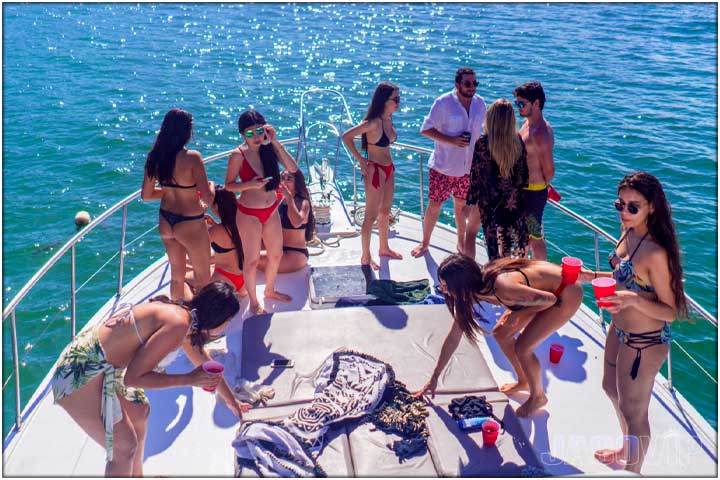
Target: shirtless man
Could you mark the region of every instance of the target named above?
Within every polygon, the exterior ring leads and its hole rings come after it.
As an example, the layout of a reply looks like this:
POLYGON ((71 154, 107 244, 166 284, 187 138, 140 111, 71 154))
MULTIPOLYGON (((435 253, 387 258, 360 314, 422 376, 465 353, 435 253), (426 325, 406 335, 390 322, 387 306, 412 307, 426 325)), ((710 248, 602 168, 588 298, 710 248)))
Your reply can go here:
POLYGON ((548 197, 548 187, 555 173, 553 157, 554 136, 553 129, 543 116, 543 109, 545 101, 545 94, 541 82, 528 82, 514 89, 515 104, 518 108, 519 114, 525 119, 520 130, 520 134, 526 146, 529 175, 529 183, 524 192, 524 200, 529 237, 529 246, 534 260, 547 260, 547 249, 544 239, 542 220, 543 213, 548 197))

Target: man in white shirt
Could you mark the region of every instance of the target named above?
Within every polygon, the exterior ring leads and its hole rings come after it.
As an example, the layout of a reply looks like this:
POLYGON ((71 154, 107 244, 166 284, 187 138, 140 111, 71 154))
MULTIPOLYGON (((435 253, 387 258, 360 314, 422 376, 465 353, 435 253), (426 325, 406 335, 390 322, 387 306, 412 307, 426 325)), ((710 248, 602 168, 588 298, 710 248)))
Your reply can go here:
POLYGON ((415 257, 419 257, 427 251, 431 235, 438 218, 443 203, 452 195, 458 239, 457 248, 461 254, 464 250, 467 214, 465 204, 470 178, 470 171, 475 143, 482 133, 486 112, 486 106, 483 98, 475 94, 478 84, 474 70, 468 68, 459 68, 455 75, 455 89, 437 98, 432 107, 421 128, 421 134, 435 141, 435 148, 429 160, 429 200, 424 219, 423 230, 423 240, 410 253, 415 257))

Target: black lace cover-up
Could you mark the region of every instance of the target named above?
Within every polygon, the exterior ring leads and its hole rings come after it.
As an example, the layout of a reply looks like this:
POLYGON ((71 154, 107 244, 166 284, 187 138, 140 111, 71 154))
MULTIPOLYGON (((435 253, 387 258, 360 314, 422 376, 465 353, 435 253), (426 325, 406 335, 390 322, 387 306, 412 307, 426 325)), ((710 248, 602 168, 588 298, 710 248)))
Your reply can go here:
POLYGON ((528 175, 527 156, 525 146, 521 139, 522 151, 508 178, 501 178, 498 165, 492 158, 488 148, 488 138, 487 134, 479 138, 475 146, 471 170, 470 185, 466 201, 470 205, 477 204, 482 218, 482 227, 490 261, 500 257, 500 248, 505 256, 522 256, 529 241, 523 202, 523 189, 528 183, 528 175))

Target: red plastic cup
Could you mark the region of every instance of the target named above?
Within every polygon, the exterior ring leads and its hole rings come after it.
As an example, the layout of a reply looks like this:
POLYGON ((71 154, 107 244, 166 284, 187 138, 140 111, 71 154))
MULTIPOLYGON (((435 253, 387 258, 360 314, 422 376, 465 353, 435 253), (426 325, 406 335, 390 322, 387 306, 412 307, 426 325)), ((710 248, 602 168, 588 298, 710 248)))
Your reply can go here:
POLYGON ((555 364, 559 363, 564 351, 564 346, 557 343, 553 343, 550 347, 549 354, 549 358, 550 362, 555 364))
MULTIPOLYGON (((218 362, 210 360, 203 363, 202 366, 203 370, 207 373, 217 375, 221 375, 224 370, 224 365, 218 362)), ((216 387, 202 387, 204 391, 210 392, 214 392, 216 389, 216 387)))
POLYGON ((495 445, 499 432, 500 426, 498 423, 492 420, 488 420, 482 423, 482 431, 483 445, 487 447, 491 447, 495 445))
POLYGON ((572 284, 576 282, 580 272, 583 263, 580 259, 573 257, 567 256, 562 258, 562 282, 565 284, 572 284))
POLYGON ((548 185, 548 198, 554 201, 559 202, 562 198, 558 191, 551 185, 548 185))
MULTIPOLYGON (((599 300, 604 297, 606 297, 614 294, 616 289, 616 281, 612 278, 604 277, 600 277, 595 279, 591 281, 593 287, 596 299, 599 300)), ((600 307, 608 307, 615 304, 612 302, 604 302, 598 301, 597 304, 600 307)))

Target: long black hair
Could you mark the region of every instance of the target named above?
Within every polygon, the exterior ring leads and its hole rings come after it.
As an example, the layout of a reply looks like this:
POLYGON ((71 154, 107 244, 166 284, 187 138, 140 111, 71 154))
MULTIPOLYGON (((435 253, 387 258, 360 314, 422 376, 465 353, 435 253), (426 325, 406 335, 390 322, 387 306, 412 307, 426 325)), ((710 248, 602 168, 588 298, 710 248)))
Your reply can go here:
MULTIPOLYGON (((273 145, 260 145, 259 154, 262 163, 263 173, 264 177, 273 177, 265 186, 265 191, 271 191, 278 188, 280 181, 280 173, 278 165, 278 157, 273 145)), ((241 135, 245 130, 254 125, 264 125, 267 123, 264 117, 257 110, 247 110, 241 114, 238 120, 238 129, 241 135)))
POLYGON ((293 173, 295 188, 295 199, 307 200, 309 202, 310 206, 307 222, 305 226, 305 240, 309 241, 313 239, 315 228, 315 219, 312 207, 312 203, 309 191, 306 184, 304 175, 299 168, 293 173))
MULTIPOLYGON (((397 86, 390 82, 382 82, 376 87, 366 115, 362 120, 370 121, 381 117, 384 112, 386 102, 392 95, 395 90, 399 90, 397 86)), ((361 147, 363 150, 367 150, 368 143, 366 134, 362 134, 361 139, 361 147)))
POLYGON ((649 214, 647 222, 649 231, 653 238, 667 253, 671 278, 671 286, 675 300, 676 309, 680 319, 687 318, 688 313, 682 280, 683 273, 680 258, 680 254, 675 225, 672 219, 670 206, 667 200, 662 187, 658 179, 649 173, 642 171, 637 171, 625 176, 621 181, 617 189, 618 195, 622 189, 628 188, 639 192, 653 208, 653 212, 649 214))
POLYGON ((165 116, 152 148, 146 158, 145 170, 149 178, 157 179, 160 184, 171 183, 176 183, 173 177, 174 168, 177 154, 189 141, 192 135, 192 116, 189 112, 179 109, 171 109, 165 116))
POLYGON ((234 193, 226 189, 221 185, 217 185, 215 191, 214 203, 217 207, 217 209, 222 225, 232 240, 237 257, 239 267, 242 271, 244 260, 244 253, 240 236, 238 231, 236 222, 237 206, 236 198, 234 193))
POLYGON ((437 278, 446 285, 445 297, 447 307, 462 331, 470 341, 477 341, 477 332, 482 330, 474 320, 472 314, 473 304, 479 302, 481 296, 493 295, 495 283, 498 275, 506 271, 527 267, 531 261, 524 258, 512 258, 506 257, 490 261, 482 268, 471 258, 464 255, 455 253, 445 258, 437 269, 437 278))
POLYGON ((237 314, 240 308, 240 304, 233 287, 223 282, 213 282, 206 285, 197 292, 191 301, 187 302, 181 300, 172 302, 167 296, 162 295, 151 298, 149 302, 158 302, 178 305, 189 311, 191 315, 190 339, 193 347, 201 347, 209 341, 209 330, 216 328, 237 314))

